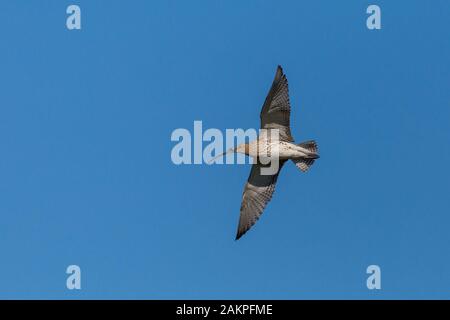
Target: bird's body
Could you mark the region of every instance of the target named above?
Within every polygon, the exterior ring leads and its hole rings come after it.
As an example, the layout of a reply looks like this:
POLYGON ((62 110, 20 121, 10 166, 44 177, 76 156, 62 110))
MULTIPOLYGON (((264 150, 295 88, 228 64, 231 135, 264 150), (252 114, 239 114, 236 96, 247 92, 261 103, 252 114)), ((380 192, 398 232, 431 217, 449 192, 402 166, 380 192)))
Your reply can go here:
POLYGON ((306 148, 288 141, 281 141, 273 142, 269 141, 265 138, 258 137, 260 138, 245 145, 243 153, 251 157, 256 160, 261 158, 265 159, 269 158, 267 154, 271 154, 274 152, 278 152, 277 156, 279 160, 283 160, 308 159, 316 159, 318 156, 316 152, 306 149, 306 148))
POLYGON ((290 128, 290 105, 287 79, 279 65, 276 74, 260 114, 261 126, 261 131, 257 140, 239 145, 228 152, 242 153, 251 156, 254 160, 251 171, 243 192, 238 229, 236 239, 238 239, 252 227, 259 218, 265 207, 272 197, 279 173, 285 163, 290 159, 303 172, 307 171, 319 156, 317 144, 312 140, 298 144, 294 143, 290 128), (279 161, 275 172, 268 172, 263 170, 271 166, 271 161, 279 161))

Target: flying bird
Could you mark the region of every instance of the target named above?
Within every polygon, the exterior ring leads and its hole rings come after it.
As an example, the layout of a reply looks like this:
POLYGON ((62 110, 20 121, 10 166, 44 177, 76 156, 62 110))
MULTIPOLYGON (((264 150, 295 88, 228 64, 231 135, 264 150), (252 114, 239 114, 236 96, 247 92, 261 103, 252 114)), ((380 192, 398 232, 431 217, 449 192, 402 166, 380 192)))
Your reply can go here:
POLYGON ((261 131, 257 139, 253 142, 240 144, 236 148, 232 148, 218 156, 230 153, 243 153, 254 159, 250 174, 243 193, 236 239, 237 240, 243 235, 254 225, 261 215, 264 209, 272 197, 279 173, 286 161, 291 160, 302 172, 306 172, 319 157, 317 143, 312 140, 296 144, 292 136, 290 128, 290 105, 287 79, 281 67, 278 66, 273 82, 261 110, 260 117, 260 125, 261 131), (275 159, 279 163, 274 172, 263 172, 262 168, 268 170, 275 159), (272 157, 267 161, 269 154, 277 150, 276 159, 272 157), (277 139, 272 139, 275 132, 277 139))

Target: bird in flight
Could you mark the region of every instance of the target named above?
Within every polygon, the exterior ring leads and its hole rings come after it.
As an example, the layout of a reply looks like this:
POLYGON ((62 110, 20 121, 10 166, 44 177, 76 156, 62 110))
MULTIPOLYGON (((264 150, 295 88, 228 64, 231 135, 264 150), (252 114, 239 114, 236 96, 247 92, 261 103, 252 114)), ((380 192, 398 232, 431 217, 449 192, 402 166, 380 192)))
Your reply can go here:
POLYGON ((242 237, 258 220, 267 204, 272 198, 279 173, 286 161, 291 160, 302 172, 306 172, 319 157, 317 144, 313 140, 296 144, 291 134, 290 127, 290 105, 287 79, 281 67, 278 66, 273 82, 261 110, 260 121, 261 131, 256 141, 241 144, 222 154, 233 153, 243 153, 253 158, 253 163, 249 177, 244 189, 240 211, 240 217, 237 231, 236 240, 242 237), (269 169, 273 161, 277 161, 278 165, 275 170, 263 172, 263 169, 269 169), (267 160, 270 152, 276 150, 276 158, 272 157, 267 160), (276 132, 276 139, 272 138, 276 132))

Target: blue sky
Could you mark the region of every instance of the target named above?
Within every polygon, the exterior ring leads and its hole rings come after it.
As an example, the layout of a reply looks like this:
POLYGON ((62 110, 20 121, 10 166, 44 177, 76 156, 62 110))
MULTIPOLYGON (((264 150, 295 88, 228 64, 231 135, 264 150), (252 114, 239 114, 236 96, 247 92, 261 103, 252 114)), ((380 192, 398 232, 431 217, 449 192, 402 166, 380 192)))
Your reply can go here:
POLYGON ((4 1, 0 6, 0 31, 2 39, 0 85, 0 298, 138 298, 280 298, 293 299, 316 298, 450 298, 450 198, 447 193, 450 187, 450 47, 448 17, 450 2, 442 0, 380 1, 111 1, 4 1), (192 129, 194 120, 202 120, 204 128, 258 128, 260 110, 278 64, 282 65, 289 80, 292 110, 292 132, 297 141, 315 139, 319 144, 321 158, 306 175, 289 163, 282 170, 274 197, 256 226, 239 241, 234 241, 242 191, 250 169, 249 165, 174 165, 169 157, 174 144, 169 138, 174 128, 192 129), (72 3, 82 7, 82 31, 66 30, 66 7, 72 3), (366 7, 375 2, 382 10, 382 30, 370 31, 366 28, 366 7), (375 263, 382 269, 382 289, 374 292, 366 288, 366 268, 375 263), (66 290, 66 266, 78 264, 82 271, 82 290, 66 290))

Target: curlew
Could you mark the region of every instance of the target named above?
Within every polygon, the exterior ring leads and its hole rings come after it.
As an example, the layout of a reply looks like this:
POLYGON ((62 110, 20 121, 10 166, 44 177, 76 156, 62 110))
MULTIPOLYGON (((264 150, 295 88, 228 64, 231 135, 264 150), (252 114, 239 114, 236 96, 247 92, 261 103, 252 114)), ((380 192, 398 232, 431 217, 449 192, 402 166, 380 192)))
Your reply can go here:
POLYGON ((261 215, 267 204, 272 198, 279 173, 286 161, 291 160, 302 172, 306 172, 319 157, 317 143, 312 140, 296 144, 291 134, 290 127, 290 105, 287 79, 281 67, 278 66, 272 85, 262 107, 260 115, 260 125, 261 131, 256 141, 239 145, 218 156, 230 153, 242 153, 253 158, 253 163, 249 177, 244 189, 240 211, 240 215, 236 238, 236 241, 254 225, 261 215), (272 166, 273 161, 277 161, 276 171, 264 173, 264 169, 268 170, 272 166))

